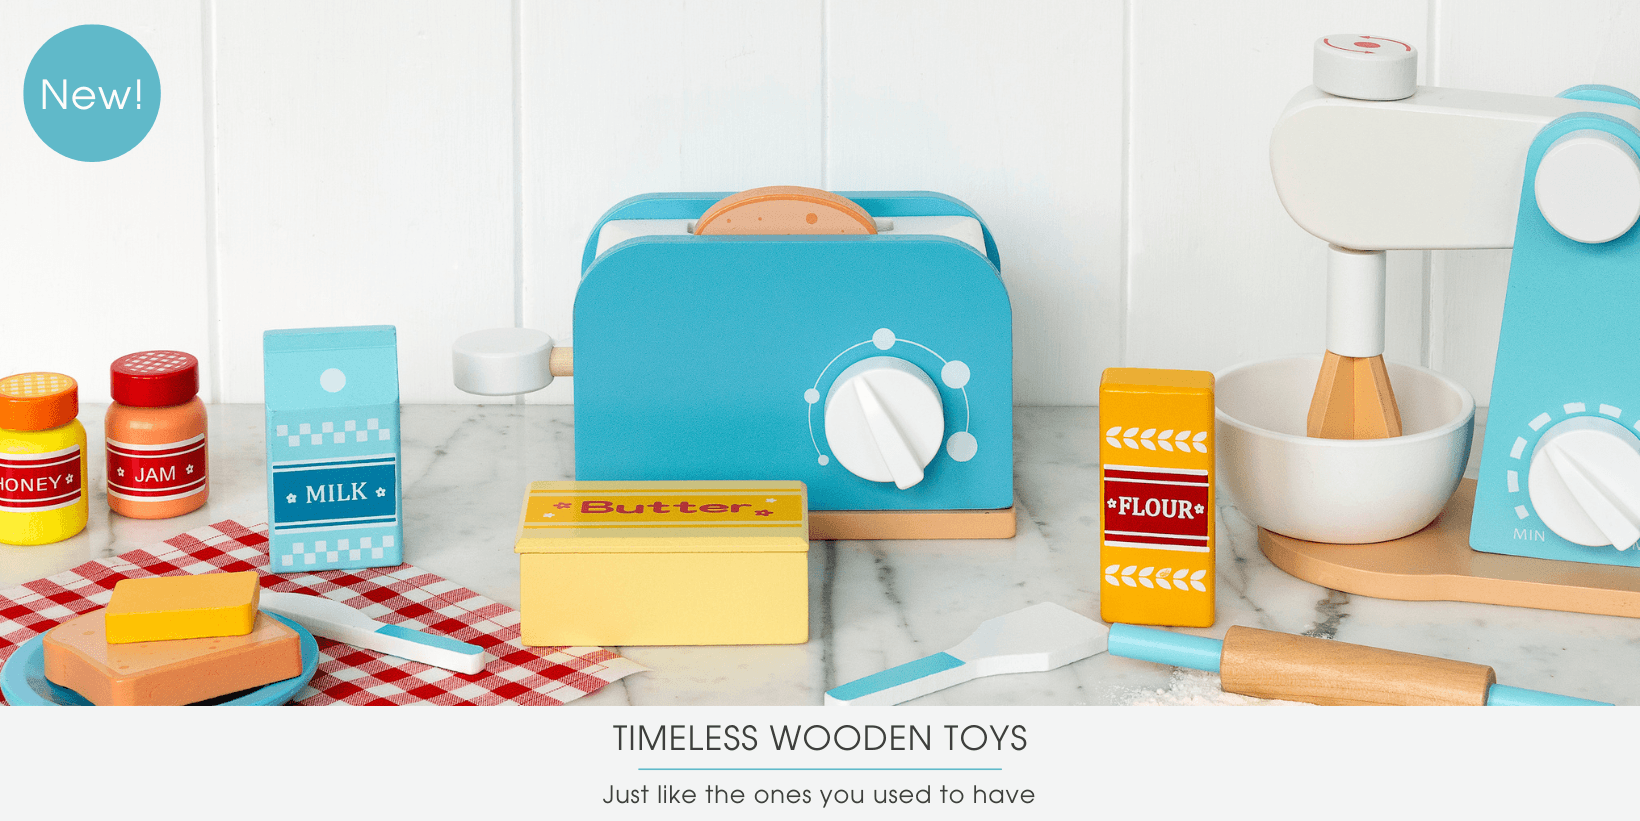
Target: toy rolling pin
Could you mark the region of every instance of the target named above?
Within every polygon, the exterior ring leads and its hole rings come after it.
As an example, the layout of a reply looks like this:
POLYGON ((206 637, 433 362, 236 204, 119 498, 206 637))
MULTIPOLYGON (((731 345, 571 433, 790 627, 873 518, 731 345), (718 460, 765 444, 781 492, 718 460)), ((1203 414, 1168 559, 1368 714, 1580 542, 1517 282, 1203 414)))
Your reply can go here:
POLYGON ((1488 666, 1238 626, 1231 627, 1223 641, 1119 623, 1110 627, 1107 650, 1111 655, 1219 673, 1224 691, 1259 698, 1299 701, 1322 705, 1457 706, 1614 706, 1607 703, 1497 684, 1494 670, 1488 666))

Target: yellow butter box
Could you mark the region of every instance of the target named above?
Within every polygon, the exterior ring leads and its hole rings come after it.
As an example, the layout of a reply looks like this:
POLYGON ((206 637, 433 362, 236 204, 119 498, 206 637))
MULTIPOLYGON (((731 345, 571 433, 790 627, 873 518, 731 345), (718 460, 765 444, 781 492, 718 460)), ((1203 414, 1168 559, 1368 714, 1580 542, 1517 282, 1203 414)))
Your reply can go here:
POLYGON ((805 485, 794 481, 647 481, 639 482, 532 482, 524 503, 516 549, 520 555, 522 642, 533 646, 798 644, 808 640, 808 511, 805 485))
POLYGON ((1203 627, 1213 625, 1215 613, 1214 399, 1212 374, 1204 371, 1112 368, 1102 374, 1099 405, 1101 481, 1101 618, 1110 623, 1203 627))

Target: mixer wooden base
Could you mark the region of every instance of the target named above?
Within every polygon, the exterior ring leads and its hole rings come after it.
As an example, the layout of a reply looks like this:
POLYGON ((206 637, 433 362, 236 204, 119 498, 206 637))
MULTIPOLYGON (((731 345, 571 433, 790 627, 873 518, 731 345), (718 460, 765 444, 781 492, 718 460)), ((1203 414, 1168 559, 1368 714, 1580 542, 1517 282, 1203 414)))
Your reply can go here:
POLYGON ((1299 540, 1259 529, 1261 551, 1278 567, 1299 579, 1344 592, 1394 600, 1442 600, 1484 603, 1593 614, 1640 617, 1640 568, 1565 562, 1478 552, 1469 548, 1468 539, 1476 482, 1465 478, 1438 518, 1422 531, 1398 540, 1367 545, 1334 545, 1299 540))
POLYGON ((1016 531, 1016 506, 1005 509, 989 510, 883 511, 809 511, 810 540, 860 540, 995 539, 1012 538, 1016 531))

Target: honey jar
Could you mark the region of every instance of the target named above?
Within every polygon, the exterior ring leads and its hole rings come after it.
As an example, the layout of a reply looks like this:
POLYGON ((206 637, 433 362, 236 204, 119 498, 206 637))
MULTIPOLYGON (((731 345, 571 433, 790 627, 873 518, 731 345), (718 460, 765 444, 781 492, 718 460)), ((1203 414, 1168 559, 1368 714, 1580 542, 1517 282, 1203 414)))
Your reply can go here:
POLYGON ((72 378, 58 373, 32 372, 0 378, 0 543, 15 545, 40 545, 68 539, 86 528, 88 505, 84 487, 86 479, 86 432, 78 420, 78 385, 72 378))
POLYGON ((191 355, 180 351, 159 350, 134 353, 115 360, 110 367, 112 400, 105 418, 107 465, 106 480, 110 509, 131 518, 158 519, 182 515, 201 507, 208 499, 207 418, 203 403, 198 397, 198 360, 191 355))

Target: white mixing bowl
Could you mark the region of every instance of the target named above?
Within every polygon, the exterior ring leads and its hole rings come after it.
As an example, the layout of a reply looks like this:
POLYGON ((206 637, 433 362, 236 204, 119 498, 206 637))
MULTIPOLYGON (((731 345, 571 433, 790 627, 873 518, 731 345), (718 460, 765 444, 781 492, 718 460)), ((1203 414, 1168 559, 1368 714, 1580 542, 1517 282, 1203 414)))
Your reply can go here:
POLYGON ((1237 508, 1257 525, 1292 538, 1335 544, 1365 544, 1401 538, 1423 529, 1439 514, 1461 479, 1470 452, 1474 414, 1474 399, 1462 386, 1430 370, 1390 362, 1386 368, 1402 417, 1404 436, 1369 440, 1322 439, 1305 437, 1306 419, 1323 358, 1302 356, 1238 365, 1215 375, 1217 476, 1237 508))

